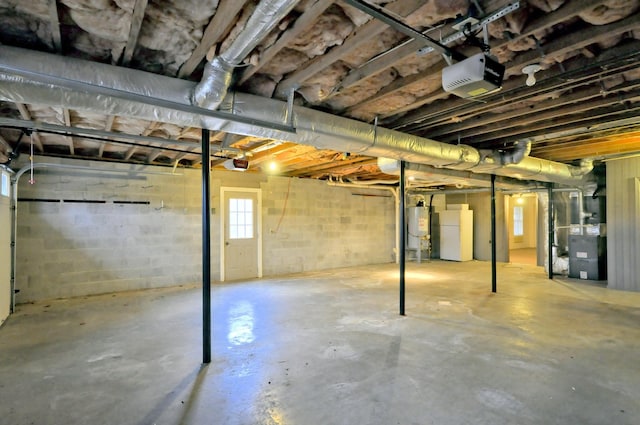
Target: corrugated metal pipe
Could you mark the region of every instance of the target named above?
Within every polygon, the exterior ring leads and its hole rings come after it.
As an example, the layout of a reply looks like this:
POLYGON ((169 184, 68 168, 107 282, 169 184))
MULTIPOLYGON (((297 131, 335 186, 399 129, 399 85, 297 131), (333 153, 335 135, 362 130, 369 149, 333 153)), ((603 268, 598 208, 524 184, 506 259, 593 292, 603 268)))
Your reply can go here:
POLYGON ((217 109, 224 99, 232 82, 233 71, 269 33, 291 10, 299 0, 264 0, 259 3, 243 29, 227 49, 221 54, 205 65, 203 80, 194 88, 193 99, 195 105, 212 110, 217 109))
POLYGON ((225 110, 231 110, 245 121, 241 123, 231 119, 204 115, 206 110, 193 106, 191 96, 195 87, 195 83, 136 70, 0 45, 0 99, 15 102, 46 105, 176 124, 180 126, 202 127, 234 134, 294 142, 319 148, 383 157, 436 167, 499 175, 525 180, 553 182, 576 186, 582 185, 583 176, 591 170, 590 162, 578 167, 523 155, 526 151, 514 153, 512 158, 490 161, 472 146, 447 144, 298 106, 293 108, 293 125, 296 131, 292 133, 246 121, 251 120, 281 124, 288 121, 288 108, 286 102, 237 92, 229 95, 223 101, 225 110))

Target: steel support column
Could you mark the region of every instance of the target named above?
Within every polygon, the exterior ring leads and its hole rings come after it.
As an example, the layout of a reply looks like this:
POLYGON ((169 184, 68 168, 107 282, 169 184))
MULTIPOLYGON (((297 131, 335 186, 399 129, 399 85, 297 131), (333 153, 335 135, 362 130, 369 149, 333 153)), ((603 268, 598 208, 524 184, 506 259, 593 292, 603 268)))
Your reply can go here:
POLYGON ((550 183, 548 187, 548 248, 548 278, 553 280, 553 242, 554 228, 553 217, 554 219, 553 210, 553 183, 550 183))
POLYGON ((493 173, 491 176, 491 255, 492 277, 492 292, 496 294, 497 288, 497 266, 496 259, 497 255, 496 240, 496 209, 495 186, 495 181, 496 177, 493 173))
POLYGON ((210 213, 210 133, 208 129, 202 129, 202 259, 203 323, 203 363, 208 364, 211 360, 211 260, 210 245, 211 244, 210 213))
POLYGON ((405 162, 400 160, 400 169, 399 196, 399 219, 400 235, 398 247, 399 255, 399 314, 405 316, 405 259, 406 219, 405 204, 406 200, 405 189, 405 162))

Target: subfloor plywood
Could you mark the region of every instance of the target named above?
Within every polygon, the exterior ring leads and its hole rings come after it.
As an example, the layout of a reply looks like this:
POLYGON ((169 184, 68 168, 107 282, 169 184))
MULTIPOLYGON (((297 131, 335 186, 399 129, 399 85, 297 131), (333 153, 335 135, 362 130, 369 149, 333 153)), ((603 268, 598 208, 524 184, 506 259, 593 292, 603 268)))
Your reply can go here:
POLYGON ((210 365, 201 368, 201 289, 194 287, 143 291, 21 305, 0 330, 0 416, 5 424, 306 424, 640 424, 638 353, 640 349, 640 293, 613 291, 592 283, 568 279, 547 280, 542 268, 498 264, 498 293, 491 294, 490 263, 471 261, 463 264, 433 261, 407 265, 407 316, 398 316, 397 265, 352 268, 235 283, 213 285, 213 357, 210 365))

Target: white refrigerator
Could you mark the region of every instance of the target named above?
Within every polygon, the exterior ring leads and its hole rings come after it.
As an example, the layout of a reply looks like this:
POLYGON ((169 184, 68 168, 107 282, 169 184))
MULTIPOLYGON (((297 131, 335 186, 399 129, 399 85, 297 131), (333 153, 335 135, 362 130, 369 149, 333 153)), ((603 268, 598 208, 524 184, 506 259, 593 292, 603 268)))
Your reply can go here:
POLYGON ((463 261, 469 261, 473 259, 473 210, 447 210, 439 212, 440 230, 440 258, 444 260, 463 261))

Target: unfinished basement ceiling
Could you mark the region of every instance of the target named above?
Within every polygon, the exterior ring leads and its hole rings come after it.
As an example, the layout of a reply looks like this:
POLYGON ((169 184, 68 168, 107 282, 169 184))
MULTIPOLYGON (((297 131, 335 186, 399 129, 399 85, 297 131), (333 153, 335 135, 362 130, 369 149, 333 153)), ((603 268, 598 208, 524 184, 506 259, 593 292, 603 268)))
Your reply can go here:
MULTIPOLYGON (((370 2, 410 27, 438 41, 458 31, 452 28, 458 15, 466 16, 472 6, 479 20, 507 8, 516 9, 488 24, 490 52, 507 68, 502 90, 475 100, 461 99, 442 90, 441 71, 447 64, 439 52, 419 53, 425 41, 411 38, 342 1, 300 0, 235 68, 230 90, 283 100, 295 88, 295 104, 450 144, 509 151, 518 144, 531 142, 530 156, 575 165, 585 158, 599 160, 640 152, 640 38, 639 0, 534 0, 515 2, 496 0, 403 0, 370 2), (535 86, 526 86, 522 67, 539 63, 535 86)), ((0 42, 5 45, 108 64, 196 82, 201 81, 205 62, 224 53, 249 21, 259 2, 234 0, 185 1, 171 0, 3 0, 0 4, 0 42)), ((200 167, 200 128, 55 105, 22 103, 20 98, 3 96, 0 106, 0 116, 14 124, 0 127, 0 162, 6 162, 11 151, 28 152, 32 143, 36 154, 86 159, 200 167), (25 120, 54 125, 98 130, 93 137, 39 131, 24 135, 25 120)), ((243 154, 249 158, 251 171, 266 171, 270 161, 277 161, 281 175, 323 179, 338 178, 362 181, 398 178, 381 172, 375 158, 357 153, 318 148, 291 142, 215 131, 212 135, 213 164, 221 168, 225 158, 243 154)), ((464 37, 446 46, 468 56, 482 51, 464 37)))

